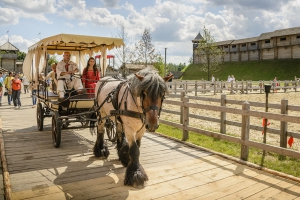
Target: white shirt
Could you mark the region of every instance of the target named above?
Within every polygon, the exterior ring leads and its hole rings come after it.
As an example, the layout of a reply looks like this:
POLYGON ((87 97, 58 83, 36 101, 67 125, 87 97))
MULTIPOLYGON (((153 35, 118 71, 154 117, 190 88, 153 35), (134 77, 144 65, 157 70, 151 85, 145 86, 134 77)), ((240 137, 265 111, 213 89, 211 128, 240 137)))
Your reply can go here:
MULTIPOLYGON (((66 64, 63 60, 61 61, 57 64, 56 70, 57 74, 57 79, 61 78, 70 79, 71 77, 71 75, 70 74, 66 74, 62 76, 60 75, 62 71, 63 72, 67 72, 65 67, 66 65, 66 64)), ((77 64, 71 61, 69 61, 68 64, 69 64, 68 69, 68 71, 74 71, 75 69, 79 69, 78 68, 77 64)))
POLYGON ((211 81, 214 82, 215 82, 215 80, 214 76, 213 76, 211 81))
POLYGON ((24 85, 29 85, 30 83, 28 78, 24 75, 22 79, 23 86, 24 85))

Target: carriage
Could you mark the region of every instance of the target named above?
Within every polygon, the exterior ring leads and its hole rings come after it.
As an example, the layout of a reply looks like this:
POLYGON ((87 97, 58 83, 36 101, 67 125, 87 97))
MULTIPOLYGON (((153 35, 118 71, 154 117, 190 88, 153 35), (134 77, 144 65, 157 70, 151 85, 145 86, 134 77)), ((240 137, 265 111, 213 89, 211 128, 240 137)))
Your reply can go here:
POLYGON ((122 79, 117 77, 104 77, 105 73, 106 59, 106 51, 124 45, 122 39, 116 38, 110 38, 64 34, 60 34, 42 40, 30 47, 24 62, 24 74, 32 80, 38 82, 38 91, 36 95, 38 99, 36 114, 37 124, 38 130, 42 131, 43 127, 44 117, 52 117, 52 138, 54 147, 59 148, 61 141, 61 133, 63 129, 86 128, 95 128, 97 133, 97 138, 93 150, 95 157, 109 157, 109 151, 104 139, 105 132, 109 140, 115 143, 119 159, 124 167, 127 167, 124 182, 125 185, 144 186, 148 178, 146 173, 139 162, 141 140, 146 130, 153 132, 159 127, 159 118, 164 97, 168 90, 166 83, 172 76, 160 77, 156 70, 146 68, 135 74, 130 76, 126 79, 122 79), (81 94, 70 90, 67 100, 62 102, 58 101, 58 95, 53 92, 48 91, 44 80, 39 80, 39 73, 45 69, 47 61, 47 55, 56 53, 61 54, 66 51, 70 52, 75 58, 81 72, 85 62, 85 55, 91 56, 100 51, 102 56, 100 69, 100 73, 104 78, 97 82, 95 93, 91 94, 87 93, 81 94))

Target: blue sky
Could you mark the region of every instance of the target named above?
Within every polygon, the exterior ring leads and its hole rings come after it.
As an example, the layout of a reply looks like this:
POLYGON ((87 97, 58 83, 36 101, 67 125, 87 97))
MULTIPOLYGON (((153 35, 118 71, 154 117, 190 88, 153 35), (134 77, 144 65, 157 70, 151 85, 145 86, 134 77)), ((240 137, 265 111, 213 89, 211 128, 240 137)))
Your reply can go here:
POLYGON ((208 29, 217 41, 236 39, 259 36, 262 32, 269 32, 275 30, 300 26, 299 16, 300 10, 300 0, 186 0, 175 0, 171 1, 157 0, 150 0, 146 1, 140 0, 132 0, 128 1, 122 0, 0 0, 0 45, 6 42, 8 37, 10 42, 14 44, 20 51, 27 52, 27 48, 42 38, 62 33, 116 37, 120 31, 120 26, 124 25, 127 34, 130 42, 129 46, 139 41, 145 28, 150 29, 153 44, 157 52, 160 52, 164 57, 164 49, 167 48, 167 63, 187 63, 192 54, 192 41, 197 34, 202 32, 204 26, 208 29), (5 33, 9 30, 8 34, 5 33))

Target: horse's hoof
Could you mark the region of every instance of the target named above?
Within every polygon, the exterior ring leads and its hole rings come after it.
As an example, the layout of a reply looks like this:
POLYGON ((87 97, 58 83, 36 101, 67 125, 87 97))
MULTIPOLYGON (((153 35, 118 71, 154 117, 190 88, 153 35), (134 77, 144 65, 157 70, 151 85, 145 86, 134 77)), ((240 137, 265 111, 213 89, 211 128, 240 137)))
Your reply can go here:
POLYGON ((146 185, 147 180, 148 182, 148 177, 142 166, 138 164, 136 165, 132 165, 134 164, 130 163, 127 168, 125 174, 124 185, 134 186, 133 187, 138 188, 145 187, 146 185))
POLYGON ((105 146, 105 147, 101 149, 97 148, 96 149, 95 147, 93 152, 95 157, 102 157, 102 156, 106 158, 110 155, 108 154, 110 154, 107 146, 105 146))

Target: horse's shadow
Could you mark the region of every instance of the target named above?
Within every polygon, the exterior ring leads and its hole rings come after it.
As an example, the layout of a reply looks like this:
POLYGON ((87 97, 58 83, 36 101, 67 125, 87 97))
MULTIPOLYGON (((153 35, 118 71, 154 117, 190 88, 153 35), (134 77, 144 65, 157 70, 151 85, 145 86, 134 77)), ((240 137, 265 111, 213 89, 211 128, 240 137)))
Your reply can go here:
POLYGON ((112 198, 114 199, 116 195, 118 199, 128 199, 129 191, 133 188, 128 186, 124 186, 124 175, 126 168, 122 167, 120 163, 117 159, 107 160, 100 158, 95 157, 90 153, 84 156, 80 155, 69 159, 65 169, 53 169, 56 177, 53 183, 60 188, 60 189, 64 194, 65 199, 93 199, 112 198))

